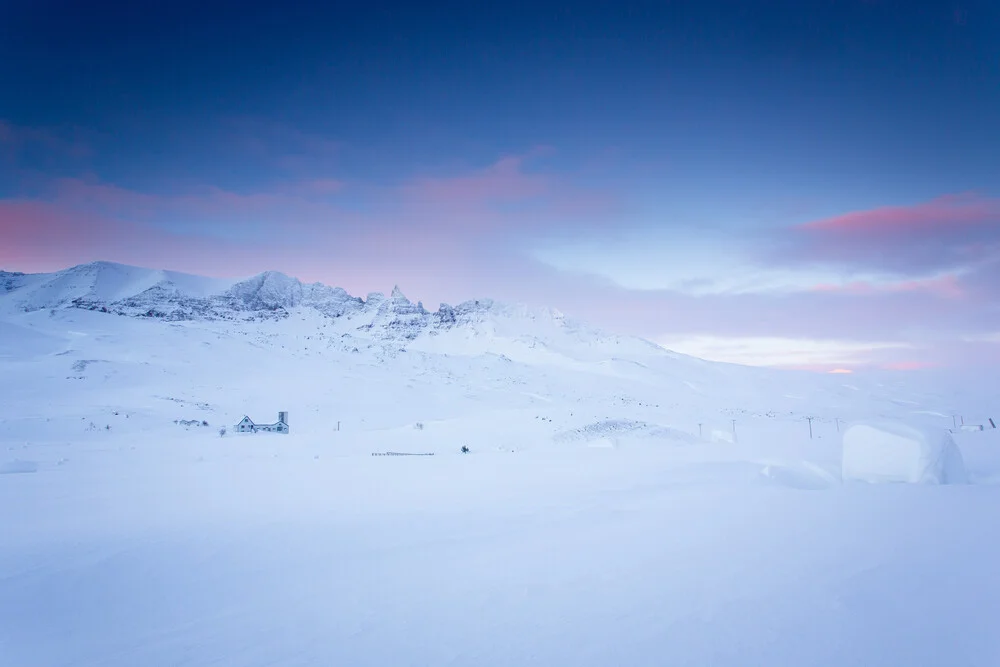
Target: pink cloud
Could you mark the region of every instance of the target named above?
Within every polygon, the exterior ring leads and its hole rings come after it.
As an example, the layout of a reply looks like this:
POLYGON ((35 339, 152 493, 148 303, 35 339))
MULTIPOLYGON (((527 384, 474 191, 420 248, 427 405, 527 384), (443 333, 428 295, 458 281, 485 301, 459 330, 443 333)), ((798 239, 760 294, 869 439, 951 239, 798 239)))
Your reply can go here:
POLYGON ((767 252, 767 259, 789 266, 824 267, 858 277, 854 283, 838 289, 859 293, 875 291, 910 291, 921 290, 952 298, 971 293, 981 297, 996 294, 996 287, 989 288, 998 268, 992 265, 1000 254, 1000 199, 969 194, 943 196, 914 206, 882 207, 864 211, 857 211, 796 226, 788 233, 776 238, 774 244, 767 252), (875 281, 860 276, 879 276, 875 281))
POLYGON ((814 373, 831 374, 837 375, 844 374, 852 374, 856 372, 854 369, 846 368, 840 362, 831 364, 802 364, 782 365, 778 367, 786 370, 805 371, 814 373))
POLYGON ((420 177, 412 179, 388 194, 395 207, 386 213, 396 215, 409 227, 422 227, 440 234, 481 235, 493 232, 529 231, 543 233, 561 229, 577 229, 581 226, 608 226, 620 208, 620 200, 609 192, 576 187, 568 180, 549 173, 530 172, 527 167, 533 157, 549 154, 550 149, 541 147, 521 155, 504 157, 485 168, 469 173, 445 177, 420 177))
POLYGON ((605 193, 584 192, 551 175, 527 173, 523 167, 525 156, 506 157, 483 169, 448 177, 418 177, 397 186, 371 186, 352 184, 350 193, 368 203, 365 214, 340 207, 338 197, 349 190, 342 180, 328 178, 306 179, 281 183, 268 190, 240 193, 208 186, 177 195, 161 195, 138 192, 93 179, 69 178, 55 181, 47 187, 48 201, 83 214, 96 213, 109 218, 169 225, 202 225, 207 231, 234 234, 247 229, 279 236, 281 226, 316 241, 361 242, 367 236, 401 239, 448 238, 459 236, 470 242, 481 241, 487 234, 506 234, 515 229, 544 231, 593 223, 614 209, 615 199, 605 193))
POLYGON ((504 276, 511 268, 510 231, 541 232, 594 219, 594 210, 613 206, 612 198, 578 191, 554 175, 525 173, 525 156, 506 157, 485 168, 449 177, 416 178, 397 186, 366 186, 325 178, 283 182, 265 191, 240 193, 207 186, 176 195, 147 194, 89 178, 58 179, 47 186, 44 200, 5 200, 5 225, 18 231, 3 258, 28 270, 39 270, 43 252, 26 252, 28 247, 44 247, 48 239, 61 239, 47 254, 60 257, 59 267, 94 258, 160 266, 169 261, 172 268, 219 275, 244 275, 267 269, 283 270, 309 280, 319 280, 366 292, 365 277, 410 275, 430 295, 452 298, 466 296, 466 290, 451 290, 458 276, 474 278, 485 269, 493 277, 504 276), (225 238, 228 244, 226 251, 199 268, 184 246, 218 245, 225 238), (342 208, 338 198, 347 191, 369 204, 364 212, 342 208), (44 212, 44 221, 29 221, 24 214, 25 207, 44 212), (175 250, 184 267, 173 260, 175 250))
POLYGON ((500 201, 517 201, 541 196, 547 194, 550 188, 549 180, 543 176, 525 174, 522 170, 523 158, 516 156, 510 156, 501 159, 485 169, 471 175, 443 178, 419 178, 403 186, 404 195, 418 201, 427 201, 457 206, 474 205, 500 201))
POLYGON ((973 194, 944 195, 928 202, 911 206, 884 207, 863 211, 857 211, 800 225, 799 229, 804 231, 835 234, 892 237, 917 233, 929 233, 936 234, 968 227, 995 224, 1000 217, 1000 199, 983 198, 973 194))
POLYGON ((286 183, 271 191, 240 193, 209 186, 179 195, 160 195, 144 193, 89 179, 66 178, 55 181, 48 188, 48 201, 68 212, 74 211, 82 215, 98 214, 107 218, 159 226, 163 228, 201 226, 209 236, 227 235, 234 236, 247 231, 276 237, 282 235, 282 228, 304 235, 317 234, 330 224, 349 221, 352 216, 338 207, 330 198, 342 189, 341 182, 328 179, 286 183))
POLYGON ((375 275, 372 270, 391 272, 391 265, 377 263, 368 267, 363 256, 348 262, 338 261, 348 253, 322 244, 304 244, 279 238, 268 244, 241 238, 222 240, 199 234, 177 234, 134 219, 126 220, 70 209, 59 203, 24 200, 0 200, 0 235, 6 242, 0 245, 0 268, 33 272, 58 270, 75 264, 98 260, 107 260, 155 268, 163 268, 217 277, 243 277, 272 269, 309 279, 318 280, 362 290, 375 275))
POLYGON ((0 246, 0 261, 10 262, 19 261, 26 257, 41 259, 52 254, 73 255, 82 242, 87 242, 92 238, 98 242, 113 238, 119 226, 102 220, 96 216, 84 216, 63 210, 46 202, 17 200, 2 200, 0 204, 0 234, 5 240, 0 246))
POLYGON ((0 235, 9 242, 0 245, 0 265, 38 271, 56 270, 78 263, 103 259, 157 266, 167 257, 178 258, 184 264, 205 266, 218 252, 217 246, 209 243, 199 243, 139 224, 106 218, 98 214, 83 214, 46 202, 3 199, 0 203, 0 235))
POLYGON ((878 365, 884 370, 905 371, 914 371, 940 367, 941 363, 929 361, 901 361, 897 362, 892 362, 878 365))

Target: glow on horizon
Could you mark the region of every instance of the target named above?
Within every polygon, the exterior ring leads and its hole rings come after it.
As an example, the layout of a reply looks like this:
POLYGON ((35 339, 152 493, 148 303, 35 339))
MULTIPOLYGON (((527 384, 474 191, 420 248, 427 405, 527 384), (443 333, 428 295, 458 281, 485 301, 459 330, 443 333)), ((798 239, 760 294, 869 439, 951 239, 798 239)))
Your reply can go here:
MULTIPOLYGON (((914 350, 916 346, 903 342, 822 340, 773 337, 727 337, 704 335, 660 339, 657 343, 666 348, 678 352, 710 360, 754 366, 768 366, 824 372, 851 373, 853 368, 872 367, 888 368, 887 364, 880 362, 877 356, 878 352, 914 350)), ((899 362, 898 369, 911 369, 916 362, 899 362)))

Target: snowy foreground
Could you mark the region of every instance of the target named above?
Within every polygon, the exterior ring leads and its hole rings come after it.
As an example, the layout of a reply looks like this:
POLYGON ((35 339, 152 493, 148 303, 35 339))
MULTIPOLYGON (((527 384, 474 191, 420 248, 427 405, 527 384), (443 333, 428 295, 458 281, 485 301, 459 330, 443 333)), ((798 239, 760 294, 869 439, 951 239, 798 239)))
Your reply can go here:
POLYGON ((563 665, 994 666, 1000 664, 1000 520, 1000 430, 954 433, 970 483, 946 485, 843 482, 839 430, 856 419, 889 418, 928 427, 949 427, 960 409, 970 424, 986 422, 989 395, 895 381, 779 373, 711 364, 519 314, 486 314, 475 323, 391 343, 344 332, 345 322, 298 307, 279 320, 170 322, 55 305, 4 308, 0 298, 0 666, 260 665, 563 665), (270 422, 279 410, 289 410, 291 435, 231 433, 243 415, 270 422), (386 451, 435 454, 430 456, 371 456, 386 451))

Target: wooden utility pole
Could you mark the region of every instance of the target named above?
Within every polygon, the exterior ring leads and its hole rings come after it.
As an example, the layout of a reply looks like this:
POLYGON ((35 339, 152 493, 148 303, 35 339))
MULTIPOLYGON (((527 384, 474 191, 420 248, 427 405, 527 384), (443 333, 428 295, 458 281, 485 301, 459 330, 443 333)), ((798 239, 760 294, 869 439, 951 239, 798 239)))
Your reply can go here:
POLYGON ((957 428, 957 422, 956 417, 957 416, 953 415, 953 428, 957 428))
POLYGON ((809 429, 810 439, 813 439, 812 422, 814 418, 815 417, 808 417, 806 418, 809 424, 809 429))
POLYGON ((703 424, 701 423, 698 424, 699 428, 699 438, 702 438, 702 430, 703 424))
POLYGON ((838 433, 840 432, 839 425, 839 417, 835 418, 836 425, 836 429, 838 433))
POLYGON ((736 432, 736 421, 737 420, 733 419, 731 420, 732 426, 732 431, 734 438, 734 442, 738 440, 738 438, 736 432))

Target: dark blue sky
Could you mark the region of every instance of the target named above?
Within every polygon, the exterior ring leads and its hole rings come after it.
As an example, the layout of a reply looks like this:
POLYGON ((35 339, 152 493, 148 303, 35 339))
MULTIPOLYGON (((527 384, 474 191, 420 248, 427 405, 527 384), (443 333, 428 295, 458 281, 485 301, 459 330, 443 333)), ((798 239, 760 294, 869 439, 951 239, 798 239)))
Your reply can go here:
POLYGON ((901 191, 960 180, 963 187, 993 187, 1000 134, 1000 5, 994 2, 769 1, 698 2, 548 3, 420 3, 341 3, 317 10, 312 3, 133 3, 23 2, 6 11, 0 34, 4 116, 16 125, 77 126, 90 142, 109 149, 98 164, 111 181, 134 180, 137 161, 150 179, 175 178, 174 169, 195 170, 234 188, 268 176, 249 163, 236 170, 220 158, 233 119, 268 119, 344 143, 340 165, 363 178, 397 177, 455 159, 488 163, 498 155, 542 143, 558 146, 567 163, 612 148, 645 163, 657 175, 675 160, 698 175, 741 170, 752 153, 758 164, 779 176, 801 179, 802 165, 811 164, 810 177, 834 176, 859 167, 884 174, 901 191))
MULTIPOLYGON (((816 256, 802 266, 803 243, 774 236, 814 221, 893 206, 919 212, 942 197, 973 193, 990 230, 1000 189, 1000 3, 982 0, 927 2, 886 0, 551 3, 353 3, 255 2, 87 3, 34 1, 4 3, 0 23, 0 201, 17 208, 3 222, 20 240, 0 260, 30 268, 70 260, 85 230, 115 222, 132 231, 109 253, 208 272, 277 268, 346 285, 401 282, 444 298, 470 278, 382 259, 391 239, 436 239, 462 253, 484 257, 472 285, 487 291, 510 286, 509 267, 555 272, 545 295, 511 289, 511 298, 571 300, 558 281, 571 274, 656 298, 754 295, 780 299, 814 286, 889 285, 967 276, 966 264, 899 271, 816 256), (223 268, 143 250, 144 232, 222 241, 283 242, 282 253, 260 258, 245 250, 223 268), (42 206, 75 234, 46 254, 21 209, 42 206), (326 243, 337 272, 312 255, 326 243), (794 246, 794 260, 775 261, 773 249, 794 246), (367 269, 345 268, 368 252, 367 269), (288 228, 305 241, 297 255, 288 228)), ((717 335, 716 323, 706 321, 688 333, 717 335)), ((644 334, 670 329, 650 322, 644 334)), ((890 238, 887 253, 902 247, 890 238)))

